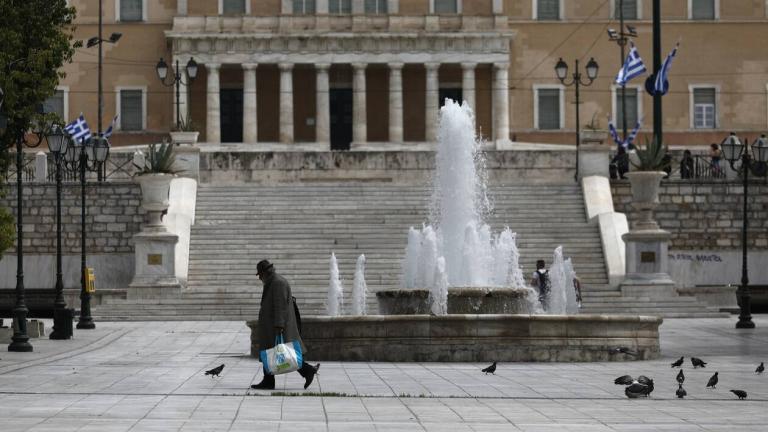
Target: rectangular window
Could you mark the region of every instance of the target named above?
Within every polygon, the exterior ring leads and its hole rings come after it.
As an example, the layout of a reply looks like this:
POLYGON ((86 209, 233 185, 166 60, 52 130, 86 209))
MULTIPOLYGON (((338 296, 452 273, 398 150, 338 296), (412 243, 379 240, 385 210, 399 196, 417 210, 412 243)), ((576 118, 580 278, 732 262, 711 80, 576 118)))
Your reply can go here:
POLYGON ((693 91, 693 104, 694 128, 712 129, 716 128, 716 88, 695 88, 693 91))
POLYGON ((560 89, 538 89, 536 95, 538 102, 538 121, 537 128, 541 130, 557 130, 561 128, 561 122, 560 113, 561 109, 560 104, 560 89))
POLYGON ((246 7, 245 2, 249 0, 223 0, 222 7, 222 14, 246 14, 246 7))
MULTIPOLYGON (((627 113, 627 127, 631 130, 637 122, 638 118, 639 97, 637 88, 625 88, 625 102, 627 113)), ((616 90, 616 98, 615 102, 616 110, 616 118, 615 120, 617 129, 622 129, 623 125, 622 97, 622 88, 618 87, 616 90)))
POLYGON ((715 20, 715 0, 691 0, 691 15, 692 19, 697 20, 715 20))
POLYGON ((458 12, 457 0, 434 0, 434 14, 454 14, 458 12))
POLYGON ((351 14, 352 10, 352 0, 329 0, 329 14, 351 14))
POLYGON ((293 0, 293 13, 298 15, 305 14, 315 14, 316 11, 315 0, 293 0))
POLYGON ((121 128, 124 131, 138 131, 143 130, 143 90, 120 90, 120 111, 119 115, 121 128))
POLYGON ((539 20, 560 20, 560 0, 535 0, 537 8, 536 18, 539 20))
POLYGON ((43 105, 43 109, 44 113, 54 113, 58 115, 62 120, 66 121, 69 120, 65 118, 65 98, 63 90, 56 90, 54 94, 50 97, 46 99, 43 105))
POLYGON ((120 16, 119 14, 120 21, 125 21, 129 22, 134 21, 143 21, 143 0, 120 0, 119 4, 120 8, 120 16))
POLYGON ((639 0, 614 0, 614 18, 619 20, 620 16, 619 12, 623 10, 623 19, 628 20, 638 20, 637 12, 638 8, 637 1, 639 0))
POLYGON ((387 6, 388 0, 365 0, 365 14, 387 14, 388 12, 387 6))

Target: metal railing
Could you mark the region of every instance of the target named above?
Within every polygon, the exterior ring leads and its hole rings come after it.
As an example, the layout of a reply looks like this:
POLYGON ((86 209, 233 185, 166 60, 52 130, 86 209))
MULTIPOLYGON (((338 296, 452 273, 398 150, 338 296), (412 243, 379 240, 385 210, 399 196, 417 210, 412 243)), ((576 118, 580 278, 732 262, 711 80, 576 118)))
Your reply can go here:
POLYGON ((715 163, 709 156, 701 155, 693 155, 693 162, 692 179, 713 180, 726 180, 726 168, 727 162, 723 160, 715 163))
MULTIPOLYGON (((35 177, 35 159, 34 155, 25 154, 22 163, 22 182, 34 181, 35 177)), ((3 175, 5 183, 16 182, 17 180, 17 169, 15 160, 16 156, 14 153, 9 156, 9 161, 7 169, 3 175)))

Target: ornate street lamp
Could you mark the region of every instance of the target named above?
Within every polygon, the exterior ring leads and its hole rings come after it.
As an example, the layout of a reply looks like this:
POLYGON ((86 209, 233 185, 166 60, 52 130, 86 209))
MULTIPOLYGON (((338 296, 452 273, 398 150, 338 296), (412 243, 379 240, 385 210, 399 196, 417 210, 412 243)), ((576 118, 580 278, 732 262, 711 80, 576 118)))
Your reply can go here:
POLYGON ((166 83, 166 79, 169 71, 169 67, 162 57, 156 66, 156 70, 158 77, 163 85, 167 87, 175 86, 176 108, 176 127, 179 131, 181 126, 180 107, 180 85, 188 86, 196 79, 198 71, 198 65, 193 58, 190 58, 185 68, 186 76, 186 81, 182 75, 178 59, 175 61, 175 68, 173 71, 173 81, 166 83))
POLYGON ((579 69, 579 60, 575 59, 575 66, 571 82, 566 82, 568 71, 568 64, 560 58, 555 67, 556 76, 565 87, 575 86, 576 120, 576 164, 575 181, 578 182, 579 174, 579 160, 580 138, 580 119, 579 114, 580 94, 579 90, 581 86, 587 86, 591 85, 598 75, 599 65, 592 57, 587 64, 586 69, 588 81, 582 82, 582 75, 579 69))
POLYGON ((741 284, 737 291, 738 304, 740 309, 739 319, 735 328, 756 328, 751 316, 751 299, 748 275, 748 250, 747 246, 748 226, 748 179, 750 170, 755 175, 765 175, 765 173, 759 173, 757 169, 758 163, 765 163, 768 159, 768 148, 763 141, 756 140, 751 149, 751 155, 748 146, 748 142, 745 138, 743 145, 733 132, 722 144, 723 152, 732 169, 740 174, 742 178, 743 186, 742 243, 742 273, 741 284), (736 162, 741 161, 740 167, 736 167, 736 162))
POLYGON ((53 330, 49 337, 56 340, 68 339, 72 337, 72 332, 71 317, 67 315, 66 310, 67 306, 63 294, 62 248, 61 211, 61 201, 62 187, 61 164, 64 156, 67 152, 70 140, 59 126, 55 124, 48 136, 48 144, 50 152, 53 154, 56 168, 56 231, 57 235, 56 252, 56 275, 54 308, 53 312, 54 322, 53 330))
POLYGON ((80 295, 81 303, 80 317, 76 329, 95 329, 95 324, 92 319, 90 306, 91 294, 87 288, 86 273, 87 269, 86 258, 86 208, 85 203, 86 171, 97 172, 109 156, 109 144, 107 139, 99 136, 91 138, 87 141, 76 142, 68 150, 64 159, 67 166, 71 171, 79 172, 81 191, 81 266, 80 270, 81 282, 81 291, 80 295))

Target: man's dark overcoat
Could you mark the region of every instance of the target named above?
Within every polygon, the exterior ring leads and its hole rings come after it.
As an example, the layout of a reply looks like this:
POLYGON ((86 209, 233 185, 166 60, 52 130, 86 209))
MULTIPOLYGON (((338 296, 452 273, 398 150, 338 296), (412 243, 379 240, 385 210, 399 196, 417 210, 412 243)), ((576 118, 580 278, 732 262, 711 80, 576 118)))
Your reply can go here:
POLYGON ((290 286, 285 278, 273 272, 264 281, 258 321, 258 335, 259 351, 273 347, 276 335, 274 327, 281 327, 285 329, 283 335, 286 342, 300 341, 303 354, 306 350, 297 327, 296 315, 292 303, 292 294, 290 286))

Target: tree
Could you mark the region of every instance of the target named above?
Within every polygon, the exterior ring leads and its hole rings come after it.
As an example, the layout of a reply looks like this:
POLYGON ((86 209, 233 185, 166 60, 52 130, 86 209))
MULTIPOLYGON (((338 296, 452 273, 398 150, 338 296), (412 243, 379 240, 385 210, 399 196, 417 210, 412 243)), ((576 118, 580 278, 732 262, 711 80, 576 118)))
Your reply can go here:
MULTIPOLYGON (((71 62, 75 49, 82 44, 73 40, 75 9, 67 6, 66 0, 0 0, 0 78, 0 87, 4 93, 2 111, 8 120, 8 125, 0 139, 0 193, 2 194, 9 164, 9 151, 33 126, 51 121, 55 116, 42 114, 39 108, 46 99, 54 94, 57 84, 65 75, 60 70, 65 63, 71 62)), ((0 256, 11 245, 15 236, 13 218, 5 208, 0 207, 0 256)))

